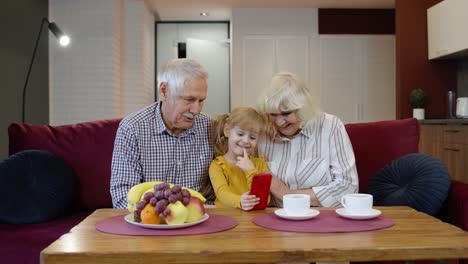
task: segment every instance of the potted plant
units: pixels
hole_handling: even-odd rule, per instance
[[[426,94],[421,88],[417,88],[417,89],[412,90],[410,94],[410,103],[413,108],[413,117],[419,120],[420,120],[424,119],[425,113],[424,114],[425,108],[427,95]]]

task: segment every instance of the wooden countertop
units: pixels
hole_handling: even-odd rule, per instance
[[[440,124],[444,125],[449,124],[453,124],[468,125],[468,118],[456,118],[452,119],[430,119],[418,120],[420,124],[434,124],[432,125]]]

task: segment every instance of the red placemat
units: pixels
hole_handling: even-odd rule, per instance
[[[220,215],[210,214],[208,220],[200,224],[188,227],[176,229],[151,229],[135,226],[129,223],[124,220],[125,215],[120,215],[112,217],[99,221],[96,225],[96,230],[107,233],[123,235],[144,236],[165,236],[188,235],[205,234],[218,232],[230,229],[237,225],[237,221],[231,217]]]
[[[303,232],[325,233],[330,232],[353,232],[374,230],[386,228],[394,225],[394,220],[380,216],[372,219],[364,220],[355,220],[343,218],[336,214],[334,210],[321,210],[319,215],[317,217],[310,219],[297,221],[284,219],[277,216],[273,213],[264,214],[255,217],[252,222],[257,225],[269,229],[282,231]]]

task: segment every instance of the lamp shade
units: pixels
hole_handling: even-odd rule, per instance
[[[64,34],[56,24],[57,23],[51,22],[48,26],[49,30],[55,35],[58,40],[59,38],[59,43],[63,46],[67,46],[70,42],[70,40],[68,36]]]

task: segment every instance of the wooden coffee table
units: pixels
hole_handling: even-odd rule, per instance
[[[274,207],[263,211],[246,212],[236,209],[209,208],[207,213],[227,215],[234,218],[239,222],[235,228],[223,232],[200,235],[180,236],[126,236],[103,233],[95,229],[95,224],[105,218],[128,213],[124,209],[100,209],[96,211],[66,234],[61,237],[41,252],[41,263],[46,264],[59,263],[63,264],[114,263],[224,263],[266,263],[291,262],[367,261],[404,260],[444,259],[468,259],[468,233],[454,226],[407,207],[377,207],[383,215],[396,221],[394,226],[384,229],[372,231],[345,233],[307,233],[285,232],[266,229],[252,223],[252,219],[257,215],[274,211]]]

